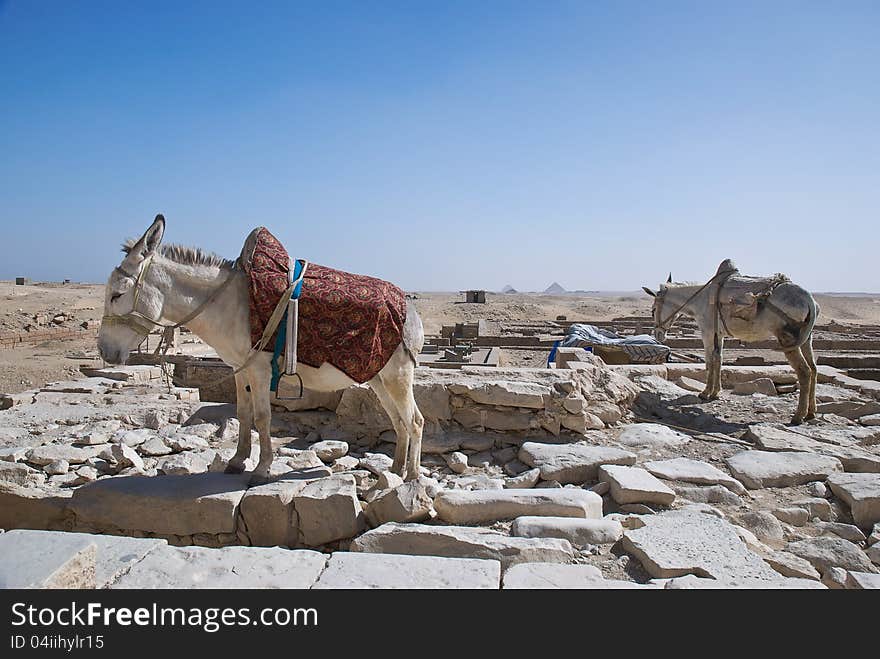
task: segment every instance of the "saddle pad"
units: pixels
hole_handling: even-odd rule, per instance
[[[743,276],[736,274],[725,281],[718,295],[718,300],[726,318],[737,318],[748,321],[754,320],[758,313],[760,302],[770,296],[775,288],[781,284],[791,282],[784,274],[777,274],[770,277],[757,277]]]
[[[299,305],[297,361],[316,368],[327,362],[361,384],[373,378],[385,365],[401,342],[406,316],[406,302],[404,292],[393,284],[376,278],[348,273],[309,262],[303,282]],[[290,281],[289,258],[283,246],[266,228],[260,228],[257,233],[252,258],[243,260],[249,279],[249,289],[252,345],[259,340],[268,320]],[[274,337],[265,350],[273,351]]]

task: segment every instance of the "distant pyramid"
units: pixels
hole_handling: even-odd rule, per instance
[[[553,282],[548,288],[543,291],[543,294],[554,295],[558,295],[566,293],[566,291],[558,282]]]
[[[501,293],[506,294],[514,294],[518,292],[518,291],[508,284],[501,290]]]

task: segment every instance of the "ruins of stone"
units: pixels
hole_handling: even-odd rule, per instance
[[[717,401],[698,399],[706,378],[693,323],[680,320],[667,338],[674,361],[652,365],[612,364],[584,349],[564,349],[549,368],[545,356],[574,320],[496,320],[467,314],[490,316],[526,297],[515,294],[493,296],[457,318],[445,315],[428,329],[412,391],[425,420],[420,476],[406,482],[391,471],[396,439],[393,426],[372,389],[360,384],[331,394],[308,391],[295,400],[285,385],[272,400],[272,460],[266,484],[224,472],[239,443],[234,384],[220,381],[231,370],[184,329],[162,366],[151,351],[159,337],[152,335],[126,366],[105,367],[96,359],[74,358],[80,372],[12,390],[0,398],[0,586],[42,588],[269,587],[280,588],[877,588],[880,573],[880,328],[819,322],[814,341],[818,362],[817,419],[798,426],[786,425],[797,405],[794,373],[771,345],[728,342]],[[94,341],[94,321],[82,312],[67,312],[52,342]],[[614,320],[579,319],[627,335],[651,330],[650,316],[631,315]],[[35,323],[48,326],[64,310],[51,309]],[[250,472],[259,458],[256,445],[244,466]],[[29,351],[19,339],[1,350]],[[431,297],[421,293],[415,303],[429,305]]]

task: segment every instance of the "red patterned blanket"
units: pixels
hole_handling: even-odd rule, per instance
[[[309,263],[304,277],[299,304],[297,358],[299,362],[317,368],[327,361],[360,384],[372,379],[388,361],[402,340],[403,327],[406,319],[406,301],[403,291],[391,283],[371,277],[353,274]],[[262,227],[253,233],[246,244],[242,262],[249,279],[249,296],[252,345],[259,341],[270,316],[289,284],[290,261],[284,246],[266,229]],[[265,349],[272,352],[274,346],[274,337]],[[253,239],[252,251],[249,244]]]

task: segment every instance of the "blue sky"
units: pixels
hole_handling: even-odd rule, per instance
[[[292,256],[393,281],[410,290],[500,289],[541,290],[555,279],[568,289],[627,290],[659,283],[670,269],[678,279],[708,279],[723,258],[732,257],[746,274],[782,272],[815,291],[880,291],[880,38],[880,5],[876,2],[537,2],[77,2],[0,0],[0,276],[104,281],[117,261],[121,239],[141,234],[158,211],[169,220],[165,239],[235,256],[250,229],[263,224],[284,241]]]

